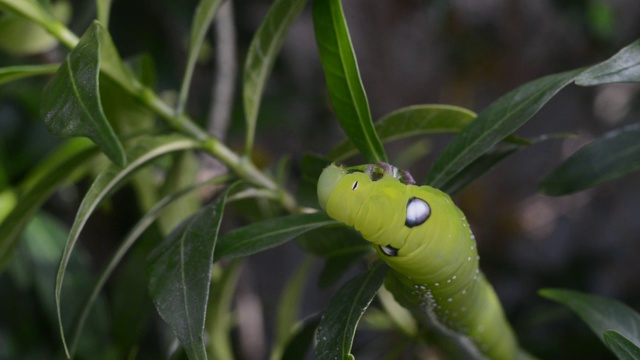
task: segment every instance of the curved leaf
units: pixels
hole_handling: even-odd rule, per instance
[[[315,355],[318,360],[340,359],[345,360],[351,360],[355,359],[350,353],[357,325],[361,317],[368,307],[384,280],[388,267],[382,263],[378,263],[366,273],[359,275],[344,284],[330,302],[321,319],[316,336],[317,346],[315,350]]]
[[[126,162],[126,155],[123,147],[104,114],[100,100],[99,85],[101,33],[105,30],[95,21],[84,34],[77,45],[69,54],[54,76],[44,89],[41,104],[41,113],[48,130],[55,135],[69,137],[81,136],[90,138],[116,164],[123,166]]]
[[[576,85],[589,86],[612,83],[623,82],[640,82],[640,40],[636,40],[635,42],[625,47],[606,61],[593,66],[581,73],[576,79]]]
[[[17,14],[40,24],[55,22],[56,20],[54,16],[44,9],[38,1],[12,0],[0,0],[0,5],[3,9]]]
[[[81,312],[74,326],[73,336],[70,343],[70,350],[72,354],[82,333],[85,322],[100,292],[118,264],[143,233],[158,219],[167,208],[171,204],[205,185],[218,184],[228,181],[230,177],[218,177],[206,181],[191,185],[164,197],[151,207],[131,229],[110,259],[102,271],[91,292],[81,308]]]
[[[286,216],[253,223],[247,226],[233,230],[225,234],[219,239],[216,251],[214,255],[215,260],[234,258],[246,256],[253,254],[281,245],[306,232],[326,225],[335,224],[335,220],[330,219],[324,212],[311,214],[298,214]]]
[[[100,46],[100,59],[101,71],[125,90],[129,95],[137,95],[140,100],[140,92],[148,92],[148,89],[144,90],[142,86],[138,81],[133,71],[124,64],[112,39],[109,33],[97,20],[91,25],[96,27]]]
[[[320,315],[314,315],[309,318],[304,320],[290,338],[285,347],[282,355],[281,360],[295,360],[304,359],[313,342],[316,330],[320,321]]]
[[[16,8],[14,4],[9,4],[7,9],[1,5],[0,6],[3,10],[3,14],[0,18],[0,48],[3,52],[22,57],[31,55],[42,54],[52,50],[58,45],[58,40],[37,22],[44,21],[48,24],[55,23],[68,22],[71,16],[71,4],[67,1],[59,1],[48,3],[21,0],[21,4]],[[16,10],[16,14],[11,12]]]
[[[231,186],[211,204],[183,222],[167,239],[150,254],[148,261],[149,290],[152,299],[161,317],[169,324],[180,341],[190,359],[207,359],[207,354],[204,339],[204,330],[213,262],[213,255],[228,193]]]
[[[544,289],[539,292],[542,296],[560,303],[568,307],[582,318],[589,326],[596,335],[606,344],[604,337],[605,330],[614,330],[624,337],[630,340],[636,347],[640,346],[640,315],[626,305],[614,300],[599,296],[591,295],[573,291],[557,289]]]
[[[71,139],[42,161],[27,177],[19,187],[16,205],[4,220],[0,222],[0,271],[4,268],[11,257],[20,235],[31,218],[57,187],[77,175],[86,163],[98,155],[97,148],[86,139]]]
[[[487,172],[496,165],[503,160],[519,151],[524,147],[512,146],[494,149],[484,154],[469,165],[460,171],[448,181],[442,185],[440,189],[450,195],[454,195],[470,183],[478,178]]]
[[[372,251],[373,248],[370,242],[364,240],[358,231],[341,223],[335,222],[328,226],[308,232],[299,238],[298,244],[309,253],[326,258],[330,258],[353,254],[362,254],[366,252]]]
[[[24,78],[33,76],[49,74],[55,73],[59,66],[59,64],[45,64],[43,65],[23,65],[6,67],[0,68],[0,85]]]
[[[307,233],[300,237],[297,242],[303,249],[312,254],[327,259],[318,280],[318,284],[320,288],[325,288],[334,284],[358,261],[362,259],[364,254],[372,252],[373,248],[369,242],[365,241],[359,233],[354,229],[341,224],[336,223]]]
[[[236,320],[234,313],[229,311],[232,307],[234,298],[234,291],[237,287],[242,267],[242,260],[235,260],[223,268],[219,267],[214,267],[214,274],[212,284],[212,290],[210,295],[205,326],[209,337],[209,342],[207,348],[209,357],[215,360],[229,359],[233,359],[233,349],[231,337],[231,330],[236,324],[234,320]],[[222,270],[217,273],[216,270]]]
[[[323,169],[332,162],[320,156],[313,154],[304,154],[300,162],[301,170],[301,181],[298,187],[297,195],[298,205],[303,206],[319,208],[317,197],[317,182],[321,173],[322,173]]]
[[[476,119],[456,136],[439,157],[428,175],[426,183],[436,188],[440,188],[459,172],[488,151],[496,144],[510,135],[527,121],[559,91],[573,81],[584,86],[627,81],[640,81],[640,68],[638,58],[640,51],[640,40],[629,45],[607,60],[587,68],[578,69],[543,77],[523,85],[503,96],[478,115]]]
[[[189,43],[189,50],[187,59],[187,63],[176,107],[176,113],[182,114],[186,106],[191,80],[200,51],[203,42],[207,31],[211,24],[218,9],[222,2],[221,0],[200,0],[194,14]]]
[[[640,124],[634,124],[623,128],[614,130],[585,146],[580,149],[557,167],[540,182],[540,189],[546,194],[554,196],[565,195],[586,189],[640,170]]]
[[[612,352],[616,355],[618,359],[623,360],[640,360],[640,348],[635,344],[631,341],[619,333],[613,330],[608,330],[604,332],[604,339],[605,343]]]
[[[582,70],[578,69],[557,74],[546,76],[523,85],[503,96],[491,105],[457,135],[445,149],[437,160],[426,179],[426,184],[439,189],[459,172],[508,136],[525,123],[560,90],[573,81]]]
[[[66,354],[69,356],[69,352],[64,331],[61,320],[60,307],[60,300],[62,285],[68,262],[76,242],[89,217],[104,198],[125,181],[128,176],[157,157],[173,152],[199,148],[200,144],[193,140],[177,135],[137,139],[137,147],[132,150],[132,160],[126,167],[121,168],[114,164],[111,164],[101,172],[91,186],[84,198],[76,214],[60,263],[56,279],[55,296],[61,337]]]
[[[278,308],[276,330],[270,359],[276,360],[281,358],[287,344],[294,332],[301,306],[305,290],[309,279],[310,271],[314,262],[312,256],[306,256],[303,261],[287,282],[280,297]]]
[[[373,125],[367,98],[361,80],[342,7],[340,0],[315,0],[313,6],[313,19],[316,39],[331,101],[338,119],[347,136],[355,145],[369,162],[387,161],[385,151]]]
[[[254,139],[256,123],[262,95],[265,84],[288,30],[306,4],[306,0],[276,0],[271,6],[264,19],[254,36],[251,42],[244,65],[243,82],[243,104],[247,129],[245,149],[245,154],[250,154]]]
[[[383,142],[388,142],[420,134],[439,133],[458,132],[472,121],[476,117],[475,113],[467,109],[460,107],[447,105],[430,104],[426,105],[415,105],[402,108],[387,114],[375,123],[375,131]],[[336,161],[340,161],[352,155],[355,151],[355,147],[349,139],[346,140],[337,145],[329,152],[328,157]]]

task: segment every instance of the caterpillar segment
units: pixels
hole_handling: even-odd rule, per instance
[[[465,216],[445,193],[427,186],[417,186],[401,182],[397,170],[389,165],[370,167],[364,172],[350,172],[333,164],[324,169],[318,181],[318,196],[320,205],[332,218],[356,229],[365,239],[374,244],[380,258],[387,263],[392,270],[385,281],[385,285],[399,303],[408,309],[416,319],[453,358],[507,360],[527,358],[520,350],[514,333],[507,320],[495,292],[478,267],[479,259],[475,240]],[[382,170],[382,176],[376,176],[375,170]]]

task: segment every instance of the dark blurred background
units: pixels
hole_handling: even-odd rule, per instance
[[[552,133],[576,133],[576,137],[545,141],[511,157],[457,195],[456,200],[469,219],[478,241],[482,268],[494,285],[525,348],[545,359],[598,359],[613,358],[573,313],[536,295],[539,288],[562,287],[612,297],[640,311],[640,190],[638,174],[575,195],[553,198],[538,193],[537,182],[564,159],[591,139],[618,127],[637,121],[640,114],[639,85],[618,84],[587,88],[568,86],[549,102],[518,134],[530,137]],[[538,77],[599,62],[640,37],[640,3],[636,0],[450,0],[344,0],[345,13],[374,120],[407,105],[440,103],[462,106],[478,112],[510,90]],[[263,97],[256,137],[256,156],[261,166],[270,167],[283,157],[291,158],[291,187],[294,191],[299,180],[301,157],[308,153],[324,154],[344,137],[331,111],[315,44],[309,4],[288,35]],[[167,97],[175,96],[183,74],[188,31],[196,1],[115,0],[110,25],[111,34],[124,59],[148,53],[156,63],[158,91]],[[39,93],[46,79],[39,78],[0,86],[0,161],[7,172],[7,184],[14,185],[60,140],[48,134],[38,114]],[[302,257],[302,251],[294,243],[251,257],[245,265],[240,292],[250,308],[262,310],[264,317],[255,318],[256,333],[239,341],[246,359],[262,358],[270,341],[279,294]],[[92,231],[102,244],[87,245],[90,260],[102,262],[137,216],[133,209],[122,214],[106,213],[94,219],[83,242],[91,243]],[[204,124],[210,110],[216,55],[214,30],[209,37],[209,46],[196,70],[188,113]],[[240,71],[249,42],[271,2],[259,0],[237,0],[233,4]],[[451,136],[407,139],[387,146],[392,161],[403,164],[407,143],[430,152],[407,165],[416,179],[423,180],[432,162]],[[69,225],[86,185],[56,194],[45,210]],[[80,35],[95,15],[92,2],[74,1],[70,27]],[[244,121],[237,95],[227,138],[231,148],[241,149],[244,138]],[[317,290],[311,278],[303,315],[320,311],[336,289]],[[44,62],[64,56],[58,49],[45,54],[17,57],[0,51],[0,65]],[[366,350],[381,337],[376,334],[357,336],[355,348],[364,358],[381,359],[386,357]],[[0,280],[3,303],[7,303],[7,291],[29,299],[5,274]],[[12,329],[0,318],[0,346]],[[114,209],[131,200],[123,196],[114,198]],[[54,331],[47,348],[59,349]],[[148,358],[142,348],[139,357]]]

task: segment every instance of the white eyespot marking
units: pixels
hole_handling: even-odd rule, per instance
[[[395,248],[389,245],[385,245],[387,246],[380,246],[380,248],[385,255],[394,257],[397,256],[398,256],[398,249]]]
[[[357,181],[355,181],[352,186],[352,190],[356,190],[358,188],[359,182]]]
[[[425,201],[419,198],[413,197],[409,199],[406,208],[406,215],[405,226],[411,228],[422,224],[429,218],[431,214],[431,210],[429,204]]]

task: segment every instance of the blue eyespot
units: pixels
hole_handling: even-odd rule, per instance
[[[417,197],[413,197],[408,200],[406,208],[406,215],[405,226],[411,228],[422,224],[429,218],[431,214],[431,210],[429,204],[425,201]]]

